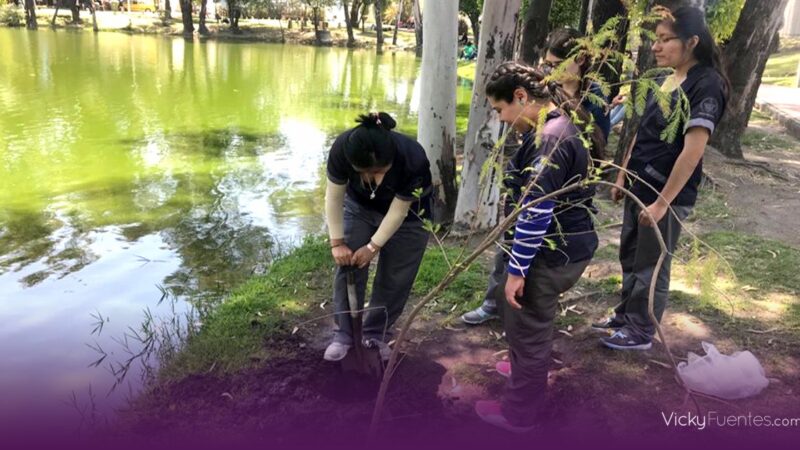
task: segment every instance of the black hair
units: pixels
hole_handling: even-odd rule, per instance
[[[545,81],[549,72],[543,67],[533,67],[510,61],[501,64],[496,68],[486,85],[486,95],[496,100],[503,100],[510,104],[513,100],[513,94],[516,89],[521,88],[525,90],[529,96],[537,99],[551,101],[560,109],[569,115],[574,111],[582,123],[578,127],[584,132],[586,124],[590,123],[591,119],[588,113],[580,105],[578,100],[573,98],[563,90],[560,84],[554,81]],[[595,126],[591,134],[592,146],[590,150],[592,158],[599,160],[604,158],[606,142],[601,130]]]
[[[573,51],[577,48],[578,43],[577,39],[583,37],[581,32],[573,28],[567,27],[564,27],[553,30],[548,34],[545,49],[560,59],[565,59],[571,56]]]
[[[344,144],[344,154],[349,163],[359,169],[369,169],[389,166],[393,162],[397,149],[395,141],[390,131],[396,127],[396,121],[386,112],[374,112],[372,113],[359,115],[356,121],[359,125],[351,131]]]
[[[580,81],[581,91],[587,90],[590,86],[591,80],[585,77],[592,64],[591,59],[580,48],[580,42],[577,40],[585,36],[579,30],[569,27],[562,27],[551,31],[548,35],[543,57],[546,57],[547,51],[560,59],[565,60],[569,58],[575,58],[576,62],[581,56],[583,59],[579,66],[580,72]]]
[[[730,83],[721,50],[714,40],[706,23],[704,13],[698,8],[687,6],[683,6],[672,12],[662,9],[663,18],[658,24],[667,24],[685,45],[694,36],[698,36],[698,42],[692,53],[699,63],[713,67],[720,74],[724,84],[723,89],[726,99],[730,92]]]

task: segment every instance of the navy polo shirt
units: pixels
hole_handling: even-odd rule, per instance
[[[661,139],[661,135],[668,123],[653,94],[649,93],[646,108],[637,132],[637,136],[627,168],[636,174],[660,193],[663,189],[684,146],[685,133],[692,127],[702,127],[713,133],[725,109],[726,104],[723,79],[713,67],[698,63],[690,69],[680,87],[685,93],[690,105],[689,120],[679,125],[679,134],[671,144]],[[671,204],[677,206],[694,206],[702,173],[702,159],[687,182]],[[630,191],[637,196],[646,204],[651,204],[657,200],[658,194],[639,180],[633,180]],[[673,93],[672,104],[674,108],[679,92],[677,88]]]
[[[327,163],[327,177],[331,182],[341,185],[347,184],[347,196],[365,208],[386,214],[394,198],[413,202],[405,221],[421,220],[420,218],[430,219],[432,215],[432,178],[429,161],[422,146],[415,140],[396,132],[389,132],[396,146],[396,153],[391,167],[375,191],[375,197],[371,198],[372,190],[368,184],[363,183],[360,175],[347,160],[344,151],[344,144],[355,128],[343,133],[337,137],[330,150]],[[423,191],[419,198],[415,197],[413,192],[419,188]]]
[[[567,116],[556,110],[549,113],[541,133],[541,145],[536,148],[534,132],[525,133],[522,145],[508,163],[504,184],[508,191],[504,213],[509,214],[519,202],[521,194],[531,179],[539,173],[536,184],[529,192],[536,197],[545,195],[587,177],[590,170],[589,152],[579,138],[579,131]],[[597,211],[591,202],[595,192],[594,186],[589,186],[556,196],[552,220],[546,233],[547,238],[555,242],[554,250],[546,244],[541,245],[535,258],[541,258],[549,268],[591,259],[598,245],[598,240],[591,215]],[[541,164],[543,155],[549,155],[549,164]]]

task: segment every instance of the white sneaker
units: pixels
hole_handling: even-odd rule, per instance
[[[348,352],[351,347],[351,345],[341,343],[337,342],[332,342],[326,349],[324,355],[324,360],[333,362],[342,360],[346,356]]]

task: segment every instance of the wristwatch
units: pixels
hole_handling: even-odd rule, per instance
[[[373,254],[378,252],[379,250],[376,246],[371,243],[373,242],[369,242],[366,246]]]

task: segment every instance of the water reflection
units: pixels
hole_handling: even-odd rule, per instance
[[[91,381],[101,393],[111,382],[102,371],[85,369],[96,355],[85,347],[96,311],[111,319],[96,344],[113,349],[111,338],[138,324],[147,306],[157,314],[170,312],[156,307],[161,285],[195,304],[212,304],[252,274],[265,271],[272,257],[310,233],[321,232],[325,157],[331,140],[365,110],[380,109],[396,115],[401,132],[416,133],[415,107],[419,66],[415,56],[262,44],[188,43],[181,39],[106,33],[55,33],[0,29],[0,181],[0,323],[1,393],[13,392],[0,408],[0,421],[27,405],[61,401],[71,389],[81,390]],[[459,99],[469,101],[470,88],[460,88]]]

